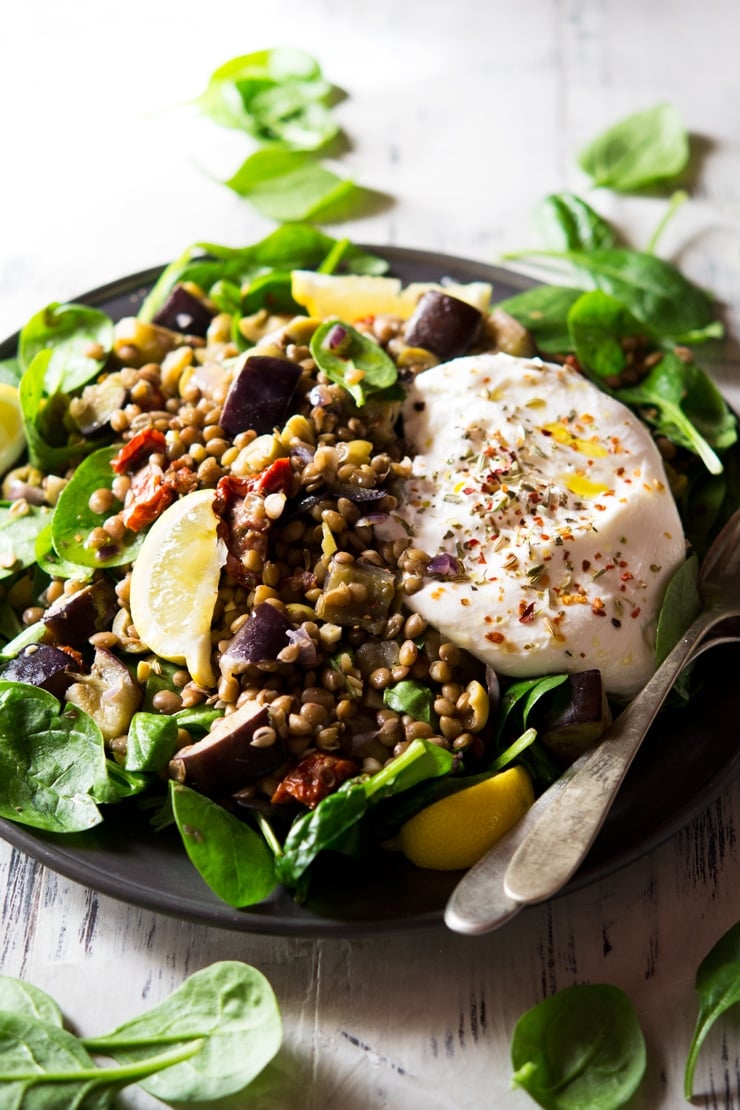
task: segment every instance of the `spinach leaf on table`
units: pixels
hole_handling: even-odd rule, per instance
[[[295,221],[330,217],[333,208],[359,200],[363,192],[352,180],[341,177],[321,164],[315,157],[302,151],[274,149],[260,149],[251,154],[225,183],[235,192],[248,199],[253,206],[266,217],[278,221]]]
[[[274,857],[262,836],[217,803],[190,788],[170,780],[169,796],[175,820],[189,858],[205,882],[222,900],[235,907],[242,907],[260,902],[269,895],[276,885]]]
[[[646,1065],[645,1041],[632,1003],[624,992],[613,985],[574,985],[549,997],[522,1015],[515,1027],[511,1047],[514,1085],[522,1087],[541,1106],[549,1110],[614,1110],[625,1105],[641,1084]]]
[[[578,155],[579,166],[593,179],[594,185],[622,192],[629,192],[659,182],[676,178],[687,166],[690,154],[688,135],[679,113],[670,104],[659,104],[649,109],[633,114],[613,125],[589,143]]]
[[[53,1025],[63,1027],[63,1017],[59,1006],[48,994],[31,984],[15,977],[0,974],[0,1011],[11,1012]]]
[[[168,1103],[209,1102],[235,1095],[245,1090],[276,1054],[282,1042],[282,1023],[276,998],[268,981],[257,969],[238,961],[221,961],[193,974],[164,1001],[147,1012],[128,1021],[106,1036],[84,1039],[87,1050],[110,1056],[123,1065],[144,1067],[153,1050],[164,1050],[171,1045],[198,1046],[188,1059],[139,1082],[150,1094]]]
[[[700,965],[696,974],[695,986],[700,998],[700,1008],[686,1063],[684,1081],[684,1093],[687,1101],[693,1098],[693,1084],[696,1065],[701,1047],[709,1031],[717,1020],[726,1010],[740,1002],[740,922],[731,927],[712,948]]]
[[[205,90],[195,102],[201,111],[220,125],[244,131],[263,143],[280,143],[283,147],[312,150],[322,146],[337,134],[338,127],[326,103],[332,93],[332,86],[324,80],[318,61],[298,49],[279,48],[259,51],[236,57],[219,66],[212,74]]]
[[[22,369],[27,370],[39,352],[49,350],[51,355],[45,374],[44,389],[50,395],[59,392],[70,393],[94,378],[103,367],[113,344],[113,323],[110,317],[99,309],[86,305],[52,303],[33,316],[21,330],[19,338],[19,358]]]
[[[42,689],[21,683],[0,680],[0,814],[10,820],[53,832],[77,832],[96,826],[102,819],[96,802],[108,792],[109,784],[102,734],[93,720],[73,705],[62,706],[56,698]]]

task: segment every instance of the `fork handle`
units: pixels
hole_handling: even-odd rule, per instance
[[[650,726],[679,674],[701,641],[720,618],[706,611],[700,614],[641,691],[628,705],[604,734],[598,745],[547,809],[515,852],[506,872],[504,882],[506,894],[520,903],[534,903],[548,899],[564,885],[580,866],[600,829],[622,782]]]

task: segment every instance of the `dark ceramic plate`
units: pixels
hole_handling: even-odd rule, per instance
[[[313,937],[356,936],[422,929],[441,925],[444,906],[460,874],[417,870],[396,854],[385,853],[377,863],[359,868],[337,857],[318,870],[307,904],[299,905],[282,889],[258,906],[236,911],[218,900],[191,866],[176,833],[155,832],[132,809],[111,806],[102,825],[87,833],[67,836],[47,834],[0,820],[0,837],[61,875],[125,902],[192,921],[247,932]],[[740,751],[737,744],[737,697],[735,686],[740,650],[727,646],[711,653],[711,670],[704,659],[705,685],[688,709],[663,712],[645,743],[583,868],[565,890],[571,891],[605,876],[649,851],[697,816],[740,771]],[[497,301],[532,284],[529,280],[501,269],[435,253],[397,248],[371,248],[384,255],[403,282],[437,280],[444,275],[459,281],[491,281]],[[103,307],[115,318],[134,313],[159,271],[152,270],[127,277],[80,297],[79,301]],[[15,353],[16,335],[0,345],[0,359]]]

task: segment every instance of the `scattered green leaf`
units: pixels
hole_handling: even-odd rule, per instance
[[[676,178],[687,166],[690,153],[688,135],[679,113],[670,104],[660,104],[652,108],[634,114],[612,126],[589,143],[581,152],[578,158],[579,165],[593,180],[594,185],[609,188],[619,192],[630,192],[648,185]]]

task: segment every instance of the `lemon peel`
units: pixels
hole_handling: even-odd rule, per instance
[[[0,382],[0,475],[6,472],[18,459],[24,451],[25,445],[21,408],[18,389],[9,383]]]
[[[205,489],[191,492],[169,506],[150,528],[132,569],[130,589],[130,612],[139,638],[155,654],[168,661],[185,665],[198,686],[212,687],[216,681],[211,662],[211,625],[218,592],[220,573],[226,557],[225,546],[217,535],[218,519],[213,508],[214,490]]]
[[[534,801],[533,783],[525,768],[517,766],[499,773],[480,783],[457,792],[431,804],[408,820],[400,829],[398,843],[404,855],[418,867],[436,870],[453,870],[469,868],[476,862],[517,823]]]

